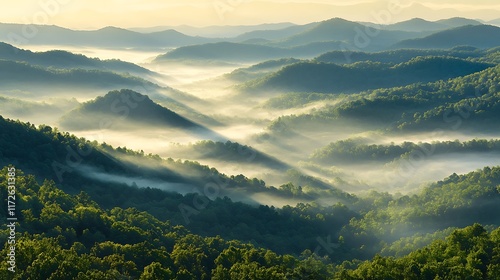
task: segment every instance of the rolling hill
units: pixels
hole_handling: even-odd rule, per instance
[[[0,59],[21,62],[26,62],[32,65],[47,67],[51,67],[69,69],[75,68],[112,71],[116,72],[138,74],[145,74],[150,75],[154,73],[133,63],[126,62],[119,60],[102,60],[95,58],[90,58],[83,55],[75,54],[65,51],[56,50],[44,52],[33,52],[28,50],[20,49],[8,44],[0,42]]]
[[[202,127],[170,110],[159,105],[153,102],[149,97],[133,91],[124,89],[119,91],[112,91],[104,96],[85,103],[76,109],[64,115],[61,119],[60,123],[63,128],[83,130],[88,129],[100,129],[102,125],[102,121],[107,121],[112,123],[112,128],[119,128],[130,127],[135,125],[150,126],[171,127],[191,130],[202,129]]]
[[[261,77],[278,70],[287,65],[288,65],[300,62],[301,60],[293,58],[284,58],[282,59],[265,61],[245,68],[239,68],[223,76],[231,80],[240,82],[247,81]]]
[[[352,65],[342,66],[334,64],[310,62],[304,62],[293,64],[263,78],[245,83],[240,88],[245,91],[249,91],[254,93],[268,91],[338,93],[342,92],[349,93],[371,89],[401,86],[416,83],[423,83],[462,76],[481,71],[491,66],[490,64],[470,62],[465,60],[443,57],[421,57],[393,66],[389,64],[373,63],[357,63]]]
[[[49,69],[38,66],[33,66],[23,62],[19,62],[4,60],[0,60],[0,88],[6,90],[17,90],[38,91],[42,89],[50,89],[54,92],[61,91],[74,90],[77,86],[80,92],[82,90],[106,89],[143,87],[156,88],[160,88],[156,85],[143,79],[133,76],[106,71],[98,70],[70,69]]]
[[[314,59],[316,60],[314,61],[327,63],[348,64],[365,61],[396,64],[402,63],[410,60],[413,58],[420,56],[444,56],[464,59],[481,57],[485,55],[485,53],[479,50],[472,48],[469,49],[455,48],[450,50],[428,49],[429,50],[421,49],[400,49],[373,53],[363,52],[341,51],[334,51],[323,54]]]
[[[181,47],[158,57],[153,62],[159,62],[173,60],[209,60],[232,61],[254,61],[265,60],[282,57],[283,55],[283,49],[279,48],[259,45],[224,42],[217,43],[212,43]]]
[[[469,25],[435,33],[424,38],[407,40],[398,43],[392,46],[393,49],[402,48],[409,48],[428,49],[432,48],[437,49],[447,49],[459,46],[470,46],[480,48],[491,48],[500,46],[500,28],[489,25]]]
[[[292,57],[297,58],[311,58],[331,50],[340,50],[345,47],[350,45],[339,41],[326,41],[324,42],[314,42],[288,48],[246,43],[221,42],[187,46],[178,48],[167,53],[159,56],[154,59],[153,63],[160,63],[170,61],[213,61],[234,63],[237,62],[243,63],[254,62],[259,62],[272,59],[288,58]]]

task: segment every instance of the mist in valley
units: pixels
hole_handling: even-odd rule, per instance
[[[151,80],[153,84],[142,87],[140,83],[132,88],[168,109],[172,109],[187,119],[201,124],[207,132],[195,131],[180,127],[172,127],[155,124],[153,120],[138,121],[128,117],[111,117],[105,112],[84,117],[86,123],[95,124],[93,129],[68,125],[68,114],[83,103],[105,94],[106,90],[71,91],[72,100],[60,99],[68,93],[67,89],[27,84],[23,91],[15,95],[17,99],[2,99],[2,114],[13,119],[22,118],[33,123],[60,126],[65,130],[92,141],[104,142],[111,145],[158,155],[164,158],[191,160],[213,167],[228,175],[244,174],[250,177],[260,178],[274,186],[287,183],[290,178],[281,175],[284,171],[293,169],[317,178],[332,186],[347,192],[360,194],[373,190],[394,193],[415,193],[425,184],[442,179],[453,173],[461,174],[489,165],[499,164],[493,156],[487,160],[481,155],[468,155],[457,161],[460,156],[427,156],[415,166],[398,159],[390,163],[371,162],[359,164],[341,163],[319,167],[308,159],[315,150],[332,142],[353,138],[362,139],[364,143],[377,144],[401,143],[405,141],[418,142],[442,141],[458,139],[464,141],[481,137],[457,132],[437,134],[393,134],[384,132],[383,127],[375,126],[350,118],[322,120],[309,117],[323,110],[330,110],[356,99],[355,95],[337,95],[282,92],[256,96],[240,91],[241,78],[234,80],[231,75],[250,75],[250,79],[267,75],[295,61],[267,63],[272,67],[254,66],[246,61],[227,63],[202,63],[194,61],[155,61],[156,57],[169,51],[159,50],[146,51],[123,49],[75,48],[63,47],[68,51],[102,59],[120,59],[140,65],[157,75]],[[196,150],[191,147],[203,139],[223,143],[228,141],[252,147],[252,152],[240,152],[240,158],[229,160],[202,149]],[[272,166],[260,163],[254,159],[256,151],[280,162],[280,166]],[[36,46],[32,51],[48,51],[56,46]],[[335,169],[337,172],[324,172],[327,168]],[[43,96],[47,102],[35,101]],[[4,96],[11,96],[6,88]],[[262,196],[258,203],[264,203]],[[292,95],[295,101],[289,101]],[[77,118],[75,123],[82,123]]]
[[[491,7],[491,11],[458,12],[468,5],[415,3],[389,6],[382,2],[335,5],[328,3],[298,3],[218,1],[211,4],[147,4],[135,2],[107,14],[101,4],[103,20],[87,23],[106,26],[78,29],[38,24],[0,23],[0,146],[2,187],[12,195],[11,177],[15,177],[20,211],[0,211],[1,215],[18,215],[23,224],[15,235],[24,250],[17,250],[20,278],[33,278],[33,270],[46,279],[64,275],[70,278],[199,279],[308,279],[461,278],[488,279],[499,273],[498,254],[500,183],[500,31],[492,13],[499,8],[484,1],[479,7]],[[334,17],[310,21],[255,23],[250,12],[267,4],[270,12],[286,15],[289,8],[302,15],[310,11],[359,8],[372,11],[370,23]],[[199,25],[169,24],[186,9]],[[115,14],[134,16],[135,29],[107,24],[122,21]],[[202,26],[208,5],[211,17],[220,16],[214,25]],[[413,13],[441,19],[443,11],[456,17],[435,20],[407,16]],[[53,252],[57,259],[39,260],[45,251]],[[254,24],[230,26],[237,18]],[[153,6],[158,16],[145,17]],[[477,15],[474,19],[457,17],[464,14]],[[53,22],[61,20],[58,16],[46,15]],[[25,35],[28,29],[37,30],[33,36]],[[69,265],[52,265],[65,259]],[[78,6],[66,7],[78,12]]]
[[[455,129],[434,132],[422,131],[395,131],[393,127],[401,118],[403,111],[375,117],[357,111],[361,100],[377,98],[377,91],[368,90],[356,92],[318,92],[301,88],[260,88],[257,92],[251,87],[274,77],[291,65],[295,67],[316,63],[314,56],[273,58],[263,56],[260,60],[250,61],[244,57],[225,60],[220,56],[210,59],[189,58],[189,52],[184,59],[165,59],[175,48],[153,48],[149,49],[84,47],[39,45],[28,48],[37,55],[55,49],[98,59],[96,63],[119,60],[136,64],[145,70],[140,73],[118,72],[84,72],[89,78],[75,79],[65,82],[64,73],[46,72],[50,80],[31,80],[19,87],[16,83],[0,85],[3,97],[0,101],[0,111],[5,117],[27,121],[37,125],[48,124],[89,140],[175,161],[189,161],[212,168],[228,176],[243,176],[263,180],[271,191],[254,193],[243,190],[231,190],[218,193],[218,197],[228,196],[236,201],[280,207],[301,202],[314,202],[327,206],[341,201],[334,192],[340,191],[364,197],[374,191],[401,195],[419,193],[421,189],[454,173],[463,174],[488,166],[500,165],[495,153],[453,153],[437,154],[418,148],[407,158],[396,157],[385,161],[369,159],[356,161],[338,159],[333,163],[320,162],[311,157],[317,150],[339,141],[354,139],[360,145],[398,145],[405,142],[428,143],[458,140],[462,142],[477,139],[496,139],[496,135],[485,133],[472,134]],[[157,188],[184,194],[194,192],[203,195],[203,190],[195,185],[200,171],[174,165],[167,168],[177,174],[187,174],[195,182],[181,183],[142,177],[131,177],[124,174],[106,174],[91,167],[81,170],[82,174],[103,182],[121,183],[131,186]],[[289,197],[274,191],[288,184],[301,188],[302,195]],[[161,168],[145,161],[118,155],[119,160],[152,169]],[[130,96],[120,96],[103,101],[111,92],[132,89]],[[113,77],[102,81],[88,80],[95,74]],[[462,54],[457,51],[456,56],[480,56],[476,53]],[[145,108],[141,108],[144,97],[151,101]],[[394,54],[378,53],[374,57],[392,56]],[[329,55],[323,55],[318,60],[326,60]],[[369,113],[376,112],[377,108],[369,108]],[[452,125],[442,122],[445,129]],[[406,50],[403,54],[411,58]]]

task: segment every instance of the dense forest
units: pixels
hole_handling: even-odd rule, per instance
[[[408,85],[419,82],[425,83],[440,80],[445,80],[470,74],[486,69],[492,66],[484,63],[468,61],[456,58],[438,57],[428,56],[430,57],[418,57],[396,65],[373,62],[360,62],[344,66],[332,63],[310,62],[301,62],[286,66],[277,72],[263,78],[243,84],[242,90],[256,92],[267,90],[302,91],[306,90],[324,93],[351,93],[370,89],[385,88]]]
[[[299,205],[295,208],[286,207],[279,211],[260,207],[256,216],[242,205],[235,204],[230,216],[224,217],[221,212],[213,214],[219,219],[216,223],[233,219],[236,209],[249,218],[253,227],[257,218],[265,215],[269,228],[274,230],[275,241],[280,240],[276,234],[284,229],[301,228],[299,241],[310,235],[316,236],[320,229],[308,223],[328,224],[331,228],[339,216],[354,217],[341,231],[342,235],[332,243],[328,234],[326,243],[326,247],[315,246],[295,254],[288,244],[294,244],[292,240],[283,243],[282,253],[276,253],[255,241],[245,243],[240,241],[249,230],[248,226],[240,231],[232,231],[234,240],[226,240],[218,235],[201,236],[192,233],[182,225],[175,225],[167,219],[162,221],[147,213],[131,208],[114,207],[106,209],[95,202],[83,191],[76,195],[70,195],[59,189],[53,181],[46,180],[41,184],[33,175],[24,175],[21,170],[16,170],[16,197],[19,221],[18,230],[15,279],[24,279],[36,275],[36,279],[109,279],[124,278],[157,279],[296,279],[400,279],[405,275],[414,279],[442,277],[466,277],[472,275],[472,279],[493,279],[498,276],[499,262],[498,229],[490,232],[478,224],[452,231],[444,241],[438,240],[403,257],[382,257],[377,254],[372,260],[361,263],[342,261],[359,253],[357,248],[363,240],[373,242],[367,235],[368,231],[383,235],[389,230],[373,227],[384,216],[376,210],[370,210],[361,218],[339,205],[312,216],[315,210],[313,205]],[[453,210],[449,215],[456,216],[458,211],[480,211],[478,217],[484,216],[483,222],[498,221],[494,213],[498,213],[498,182],[489,190],[483,186],[500,171],[488,169],[481,172],[459,177],[452,177],[425,191],[419,196],[393,199],[385,195],[374,195],[371,207],[378,207],[397,220],[388,224],[395,225],[417,219],[447,226],[441,222],[448,219],[438,214]],[[411,209],[414,204],[427,203],[426,212],[406,213],[401,217],[397,208]],[[1,200],[6,202],[8,167],[2,168]],[[289,216],[285,220],[294,224],[278,226],[272,222],[280,216]],[[225,208],[231,204],[221,201],[206,212]],[[451,194],[451,199],[444,197],[434,200],[432,193]],[[7,262],[2,262],[2,277],[8,279]],[[463,188],[462,195],[455,198],[456,188]],[[477,178],[480,182],[471,188],[467,186],[468,182],[476,182]],[[3,229],[0,234],[7,238],[9,229]],[[475,203],[481,201],[481,205],[467,206],[468,201]],[[3,208],[0,213],[4,219],[8,214]],[[206,227],[216,230],[208,219]],[[9,250],[7,245],[1,252],[6,256]],[[332,253],[331,257],[319,257],[325,253]],[[353,234],[349,231],[361,230],[360,234]],[[497,201],[487,202],[488,197]],[[302,218],[305,224],[300,226]],[[465,219],[461,224],[469,223]],[[297,214],[296,219],[289,219]]]
[[[349,199],[348,203],[324,207],[314,203],[278,208],[263,206],[252,206],[232,201],[228,198],[217,198],[201,209],[194,209],[190,201],[211,201],[196,194],[181,195],[148,188],[142,189],[124,184],[101,183],[74,173],[60,184],[41,180],[18,171],[18,199],[23,233],[18,241],[24,251],[49,250],[53,257],[41,262],[44,266],[36,268],[42,255],[33,253],[18,265],[29,275],[36,269],[42,270],[44,277],[60,273],[81,277],[115,277],[120,274],[138,277],[144,273],[166,273],[177,279],[198,279],[223,273],[222,279],[248,273],[262,271],[251,279],[305,279],[309,274],[311,279],[351,276],[358,277],[371,263],[362,263],[356,270],[344,260],[376,258],[372,262],[381,261],[396,266],[418,255],[420,250],[401,259],[383,258],[374,255],[378,253],[401,256],[428,244],[436,238],[425,238],[422,244],[422,234],[449,233],[451,228],[464,227],[477,222],[494,227],[498,223],[500,172],[498,168],[486,169],[461,176],[454,175],[425,189],[418,195],[397,197],[386,193],[372,193],[367,197]],[[43,145],[43,137],[59,137],[63,146],[84,150],[92,143],[41,127],[41,134],[26,124],[4,121],[3,132],[9,126],[15,127],[19,133],[32,130],[30,139]],[[451,263],[429,270],[427,263],[433,260],[416,258],[415,270],[439,276],[455,265]],[[132,171],[131,167],[119,165],[96,149],[86,160],[99,160],[101,167]],[[3,158],[10,158],[13,154],[22,152],[11,143],[21,143],[11,127],[11,139],[3,139]],[[481,247],[486,253],[480,264],[486,268],[478,271],[486,275],[496,268],[493,250]],[[495,142],[473,142],[467,143],[444,143],[443,147],[452,146],[457,148],[493,146]],[[450,254],[466,262],[478,249],[461,249]],[[29,170],[45,170],[27,157],[18,165],[24,165]],[[70,263],[61,264],[56,260],[66,258],[80,264],[82,269],[68,270]],[[235,251],[231,261],[223,265],[219,263],[220,255]],[[421,250],[437,250],[435,246],[447,246],[437,242]],[[33,145],[33,151],[24,150],[25,154],[37,157],[37,147]],[[118,152],[136,155],[136,153],[119,147]],[[466,275],[472,268],[466,267],[457,275]],[[275,255],[273,262],[264,261],[269,254]],[[54,172],[48,170],[38,175],[46,177]],[[245,257],[248,251],[256,250],[252,258]],[[474,231],[486,232],[478,224]],[[491,237],[486,233],[480,233],[486,241]],[[229,178],[239,185],[239,178]],[[281,187],[292,190],[294,185]],[[456,231],[450,236],[459,235],[461,231]],[[3,177],[9,172],[4,168]],[[5,178],[2,187],[7,188]],[[107,145],[103,149],[113,149]],[[379,273],[389,273],[382,269]],[[3,208],[2,215],[7,216]]]
[[[500,279],[500,40],[500,21],[493,18],[472,19],[457,17],[431,21],[417,17],[400,22],[373,23],[334,18],[299,24],[290,22],[250,25],[226,25],[238,18],[248,20],[249,10],[266,2],[217,1],[209,5],[192,5],[199,11],[189,16],[201,22],[203,6],[214,8],[225,25],[190,27],[179,21],[183,13],[162,13],[160,25],[147,27],[142,13],[154,6],[144,2],[122,6],[134,9],[134,16],[112,9],[138,27],[127,29],[110,25],[96,30],[71,29],[53,25],[0,24],[0,202],[0,217],[7,225],[0,229],[1,246],[0,279],[294,279],[395,279]],[[304,22],[321,10],[347,12],[356,5],[372,10],[375,17],[407,17],[407,12],[435,11],[425,4],[414,3],[400,15],[385,3],[381,11],[378,1],[330,7],[331,3],[285,3],[272,1],[278,16],[292,5]],[[58,18],[73,18],[62,9]],[[185,4],[165,5],[176,11]],[[105,16],[89,24],[103,25]],[[452,13],[454,9],[441,9],[438,13]],[[177,25],[165,25],[173,19]]]

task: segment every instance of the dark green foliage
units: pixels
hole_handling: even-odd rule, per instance
[[[208,130],[179,115],[174,112],[155,103],[149,97],[131,90],[123,89],[119,91],[112,91],[105,95],[83,104],[78,108],[64,115],[61,119],[61,127],[79,130],[117,128],[125,128],[133,126],[149,126],[153,125],[162,126],[165,128],[174,127],[190,130],[204,130]]]
[[[319,258],[307,249],[298,257],[277,254],[267,249],[233,240],[227,241],[219,237],[203,237],[189,233],[184,227],[161,221],[147,213],[131,208],[127,209],[117,208],[104,210],[83,192],[75,196],[69,195],[58,189],[53,182],[47,181],[39,185],[32,175],[25,176],[21,170],[16,170],[16,196],[19,221],[16,243],[16,272],[13,279],[109,279],[124,278],[161,279],[166,276],[175,279],[266,279],[329,279],[334,276],[339,279],[416,279],[441,277],[446,278],[496,279],[500,264],[499,229],[490,233],[478,224],[454,231],[444,241],[440,240],[400,258],[375,256],[372,260],[365,262],[344,262],[335,268],[329,258]],[[294,213],[299,214],[305,221],[319,219],[323,221],[323,226],[334,226],[338,221],[339,213],[348,209],[339,205],[329,208],[324,208],[317,214],[314,205],[300,205],[296,208],[284,207],[280,215],[295,217]],[[453,184],[466,186],[471,182],[479,180],[479,184],[484,185],[492,178],[497,178],[493,184],[498,184],[498,169],[485,169],[485,171],[452,177],[435,185],[435,192]],[[260,206],[254,216],[251,211],[241,209],[252,223],[259,216],[264,216],[266,221],[272,221],[275,210]],[[289,235],[291,230],[299,230],[300,221],[293,218],[294,226],[275,224],[268,234],[273,236],[283,230]],[[339,263],[346,259],[341,252],[353,245],[347,236],[339,237],[340,250],[333,255]],[[0,200],[5,202],[7,167],[0,172]],[[302,229],[303,236],[314,236],[320,229],[310,225]],[[11,279],[5,262],[1,262],[0,276],[5,279]],[[392,200],[385,198],[386,205],[400,204],[400,199]],[[427,189],[420,197],[427,199],[432,197]],[[8,235],[8,230],[2,229],[0,233],[3,239]],[[231,219],[220,213],[216,214],[221,219]],[[9,247],[5,246],[1,253],[5,256]],[[0,218],[6,219],[5,212],[0,211]],[[289,240],[283,240],[283,244],[296,244]],[[375,206],[383,208],[384,203],[376,202]],[[488,194],[471,196],[476,199]],[[450,200],[446,197],[439,201]],[[433,210],[428,204],[426,209]],[[377,196],[381,200],[385,196]],[[464,199],[467,194],[458,199]],[[231,214],[236,213],[228,209]]]
[[[353,139],[348,139],[329,144],[329,145],[323,148],[316,150],[311,156],[312,160],[319,163],[332,165],[344,163],[359,163],[367,161],[380,162],[387,162],[402,158],[409,158],[414,151],[428,151],[429,156],[458,153],[464,155],[471,153],[500,153],[500,140],[489,140],[479,139],[463,142],[457,141],[447,141],[441,142],[437,141],[429,143],[421,143],[405,142],[401,144],[379,145],[374,144],[370,145],[361,143]]]
[[[146,87],[158,88],[158,86],[140,78],[124,74],[120,74],[108,71],[96,70],[72,69],[59,70],[53,69],[47,69],[37,66],[33,66],[23,62],[0,60],[0,82],[3,89],[30,90],[37,86],[45,86],[50,87],[57,85],[59,90],[78,87],[84,89],[100,89],[123,88]]]
[[[361,93],[344,100],[337,105],[328,105],[321,109],[308,114],[284,116],[277,119],[269,127],[274,130],[285,127],[290,131],[297,128],[306,129],[313,123],[324,125],[325,127],[342,125],[343,121],[351,120],[359,122],[363,125],[369,125],[370,129],[380,129],[392,131],[407,130],[433,131],[438,128],[445,131],[462,129],[492,131],[498,126],[496,105],[500,88],[500,66],[495,66],[475,74],[453,79],[431,83],[419,83],[403,87],[375,90]],[[350,125],[344,125],[343,129],[348,129]]]
[[[277,72],[260,79],[243,84],[242,90],[254,92],[260,92],[268,90],[279,91],[334,93],[344,92],[349,93],[372,89],[393,87],[448,79],[463,76],[484,70],[492,66],[488,64],[447,57],[418,57],[406,62],[395,65],[377,63],[373,62],[359,63],[342,66],[330,63],[304,62],[289,65]]]
[[[135,279],[218,279],[241,279],[241,275],[255,279],[283,279],[296,278],[299,274],[304,277],[327,277],[333,275],[333,265],[327,264],[327,259],[322,260],[313,256],[301,259],[288,255],[278,255],[274,252],[237,241],[226,241],[219,237],[203,237],[191,234],[183,226],[173,226],[168,222],[163,222],[144,212],[139,212],[135,208],[103,210],[84,193],[74,196],[69,195],[56,188],[53,182],[47,181],[39,185],[33,176],[24,176],[22,171],[17,170],[16,183],[16,197],[19,221],[17,229],[15,274],[7,271],[7,261],[0,264],[0,278],[5,279]],[[6,205],[7,182],[7,167],[0,172],[0,200]],[[8,235],[9,229],[1,229],[0,234],[3,241]],[[4,246],[0,253],[6,256],[10,246]],[[6,212],[0,211],[0,218],[6,219]],[[223,277],[227,272],[230,278]],[[314,262],[314,268],[308,265]]]
[[[463,227],[475,223],[490,224],[498,226],[500,222],[499,216],[495,214],[500,210],[500,195],[498,186],[500,185],[500,167],[491,168],[487,167],[482,170],[463,175],[454,174],[444,180],[425,188],[418,195],[396,197],[386,194],[373,192],[369,197],[361,201],[359,206],[363,208],[363,218],[350,220],[350,225],[344,228],[345,234],[340,234],[345,237],[345,244],[357,244],[375,253],[382,248],[381,243],[377,244],[363,236],[374,236],[389,244],[403,237],[407,237],[417,233],[422,234],[431,233],[437,230],[444,230],[450,227]]]
[[[440,240],[433,243],[404,257],[398,258],[376,256],[373,260],[362,263],[355,269],[350,269],[348,262],[337,268],[335,279],[431,279],[498,279],[500,263],[500,228],[488,233],[479,223],[474,225],[452,232],[444,241]]]
[[[2,155],[3,164],[13,164],[43,178],[55,180],[64,190],[74,194],[84,191],[104,209],[123,208],[133,207],[149,213],[162,220],[169,220],[174,224],[183,224],[196,233],[206,235],[219,235],[255,243],[281,252],[298,254],[308,248],[315,245],[316,233],[326,236],[330,234],[335,235],[355,214],[342,206],[327,208],[316,206],[305,206],[309,218],[298,208],[292,208],[294,214],[286,214],[279,209],[269,208],[259,208],[245,204],[233,202],[224,195],[230,195],[232,190],[248,194],[248,202],[254,204],[251,199],[252,194],[259,193],[283,198],[290,197],[299,197],[309,200],[311,196],[300,191],[300,185],[315,185],[329,190],[329,195],[336,199],[351,203],[356,198],[315,179],[296,172],[290,172],[290,179],[298,185],[275,188],[266,186],[264,181],[254,178],[248,178],[242,175],[227,176],[212,168],[190,161],[163,160],[158,156],[146,155],[123,148],[114,149],[108,145],[89,142],[45,126],[36,129],[33,125],[10,121],[0,118],[0,151]],[[153,180],[159,180],[166,184],[179,184],[177,191],[186,193],[198,190],[202,193],[206,184],[211,183],[219,188],[219,194],[210,200],[197,194],[182,195],[151,188],[139,188],[120,183],[103,182],[85,174],[85,170],[80,167],[93,167],[102,173],[139,178],[143,176]],[[75,162],[70,166],[66,160],[69,155],[74,160],[79,151],[86,151],[85,156],[81,155],[81,162]],[[180,205],[194,208],[195,214],[186,216],[180,211]],[[320,213],[324,216],[331,215],[330,226],[323,226],[324,219],[315,217]],[[210,202],[202,208],[196,206],[195,202],[201,199]],[[321,229],[313,234],[310,229]],[[54,163],[62,169],[53,169]],[[304,237],[304,232],[310,231],[310,235]],[[62,171],[60,180],[57,170]],[[293,248],[287,244],[297,244]]]
[[[398,49],[400,50],[395,50],[372,53],[348,51],[334,51],[323,54],[315,59],[315,61],[327,63],[348,64],[365,61],[385,63],[397,64],[409,61],[414,58],[422,56],[441,56],[452,57],[461,59],[478,58],[484,55],[484,52],[475,49],[469,50],[468,49],[464,50],[455,49],[451,50],[432,50],[410,49]]]

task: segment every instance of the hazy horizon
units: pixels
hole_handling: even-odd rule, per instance
[[[4,23],[32,24],[55,25],[71,29],[90,30],[111,26],[129,29],[165,26],[177,26],[186,25],[196,27],[267,24],[288,22],[298,24],[321,21],[336,17],[352,21],[372,22],[380,24],[389,24],[417,18],[433,21],[446,18],[461,17],[485,21],[500,19],[500,5],[497,1],[487,0],[477,1],[473,3],[465,1],[454,1],[444,0],[435,2],[402,0],[398,1],[363,1],[351,0],[333,1],[273,0],[253,1],[249,0],[233,1],[226,0],[206,1],[192,0],[179,2],[154,0],[146,1],[124,0],[115,0],[104,3],[93,0],[84,2],[71,0],[58,0],[43,2],[29,0],[18,3],[11,3],[8,8],[0,12],[0,17]]]

